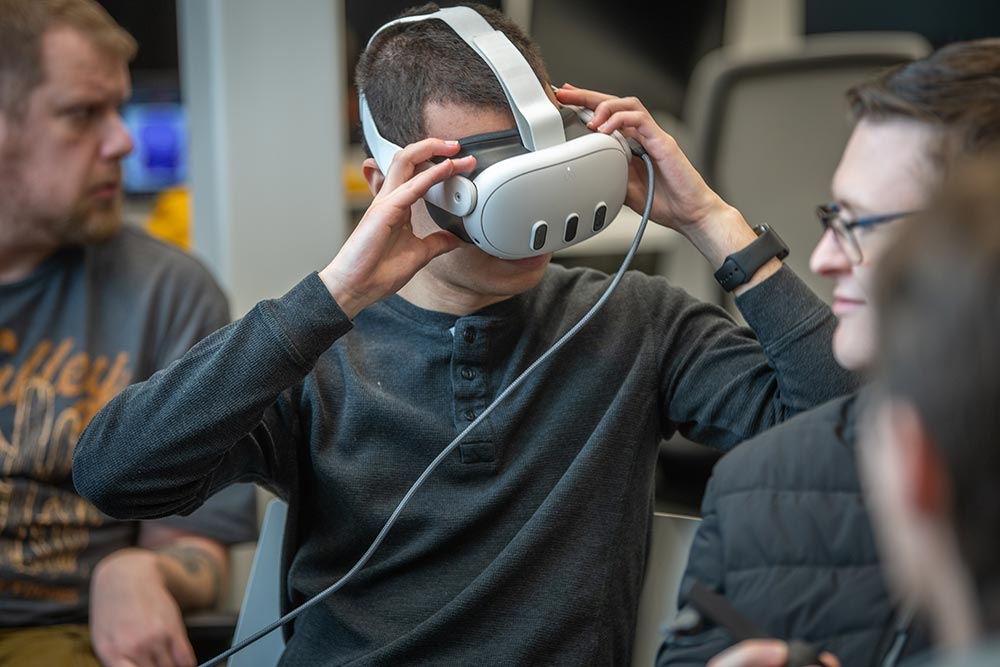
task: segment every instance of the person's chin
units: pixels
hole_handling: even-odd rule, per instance
[[[864,339],[865,334],[858,330],[862,328],[861,322],[841,319],[833,335],[833,355],[840,366],[850,371],[861,371],[866,369],[870,364],[873,353],[870,346]]]
[[[513,260],[504,260],[510,265],[522,271],[532,271],[544,268],[551,262],[552,254],[546,254],[537,256]]]
[[[123,223],[123,218],[120,205],[89,211],[86,215],[78,219],[75,224],[71,225],[67,235],[67,240],[82,243],[95,243],[107,240],[117,234]]]

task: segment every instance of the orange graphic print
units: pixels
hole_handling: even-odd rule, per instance
[[[129,383],[132,375],[127,354],[123,352],[111,359],[76,350],[74,338],[65,338],[57,344],[44,339],[20,358],[20,364],[0,363],[0,471],[0,568],[30,580],[0,580],[0,593],[26,598],[67,601],[76,591],[71,588],[48,585],[43,580],[77,580],[90,574],[81,571],[80,554],[89,545],[90,529],[103,525],[105,517],[72,490],[71,469],[73,450],[84,426],[102,406]],[[0,329],[0,361],[18,354],[18,338],[10,329]],[[39,576],[44,582],[29,581]],[[13,408],[13,420],[6,419]]]

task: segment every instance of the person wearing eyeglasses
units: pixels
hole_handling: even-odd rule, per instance
[[[703,520],[694,539],[679,598],[680,608],[687,606],[686,594],[695,581],[723,595],[738,610],[775,638],[735,643],[725,630],[703,620],[671,628],[659,653],[656,666],[779,667],[788,662],[788,639],[804,640],[819,648],[825,666],[886,667],[927,648],[929,639],[918,618],[915,622],[907,600],[893,598],[886,588],[856,468],[857,423],[873,392],[865,388],[798,416],[735,448],[717,464],[702,504]],[[847,92],[855,125],[832,182],[833,202],[816,210],[824,232],[811,257],[811,270],[835,282],[833,311],[838,320],[832,343],[834,356],[842,367],[867,375],[877,358],[872,293],[874,271],[889,248],[904,235],[913,213],[920,211],[953,163],[1000,143],[1000,38],[952,44],[923,59],[896,67]]]

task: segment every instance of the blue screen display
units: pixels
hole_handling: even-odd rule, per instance
[[[185,113],[181,104],[170,102],[129,103],[122,110],[122,117],[134,143],[134,150],[124,161],[124,188],[127,193],[154,193],[186,181],[188,168],[188,133]]]

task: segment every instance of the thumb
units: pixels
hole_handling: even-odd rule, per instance
[[[139,667],[139,665],[130,659],[124,657],[120,657],[115,659],[108,663],[105,667]]]
[[[171,636],[169,647],[171,657],[177,667],[195,667],[197,664],[193,648],[186,636],[182,635]]]
[[[838,658],[834,655],[828,652],[825,652],[820,655],[820,659],[825,667],[841,667],[841,664]]]
[[[776,640],[748,640],[740,643],[718,655],[708,663],[708,667],[783,667],[788,659],[788,648],[784,641]]]
[[[433,233],[421,239],[421,243],[424,247],[428,254],[428,261],[438,256],[446,253],[459,247],[463,241],[450,232],[441,230]]]

